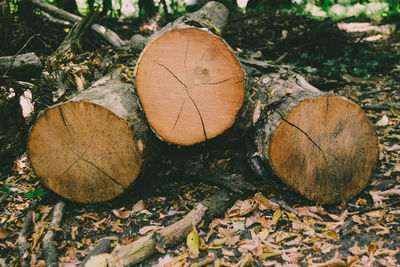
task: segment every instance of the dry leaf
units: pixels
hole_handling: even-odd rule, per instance
[[[388,117],[385,115],[377,122],[376,122],[375,126],[379,127],[383,127],[388,125],[389,121]]]
[[[161,227],[160,226],[150,225],[151,226],[146,226],[141,228],[139,231],[140,234],[143,235],[144,235],[151,231],[155,231],[161,229]]]
[[[268,210],[272,209],[275,210],[279,209],[279,205],[276,203],[272,201],[267,199],[262,193],[258,192],[254,195],[254,200],[258,202],[259,204],[259,209],[262,210]]]
[[[108,218],[105,218],[101,220],[96,222],[93,222],[93,224],[95,227],[95,231],[98,231],[96,230],[101,229],[103,232],[105,229],[105,225],[104,227],[103,223],[106,223],[107,219]]]
[[[354,222],[360,225],[367,225],[369,224],[365,221],[367,220],[365,220],[358,215],[353,215],[352,218],[353,222]]]
[[[97,221],[101,218],[100,217],[97,213],[86,213],[82,214],[82,217],[87,218],[93,219],[93,220]]]
[[[378,219],[382,217],[382,210],[373,210],[375,211],[371,211],[364,213],[368,216],[374,218],[378,218]]]
[[[350,251],[353,255],[358,256],[360,256],[366,253],[366,250],[365,249],[361,249],[360,246],[359,248],[356,242],[350,249],[349,247],[349,253]]]
[[[240,236],[239,235],[235,235],[237,236],[227,237],[225,240],[225,244],[230,247],[234,246],[235,245],[239,242],[240,238]]]
[[[373,200],[376,207],[383,201],[381,200],[385,200],[389,199],[390,196],[399,196],[400,194],[400,186],[398,185],[393,188],[385,191],[371,191],[369,192]]]
[[[221,225],[228,226],[229,224],[223,220],[218,218],[216,219],[215,219],[209,224],[209,228],[212,229],[216,227],[217,226]]]
[[[366,232],[368,232],[372,230],[375,230],[377,235],[381,235],[390,234],[390,229],[392,229],[392,227],[385,227],[381,225],[374,225],[376,226],[372,226],[365,229]]]
[[[6,230],[2,228],[0,228],[0,239],[4,239],[8,237],[8,233],[7,230]]]
[[[111,230],[112,232],[123,233],[123,229],[118,225],[119,221],[118,222],[114,222],[113,221]]]
[[[323,267],[327,266],[332,267],[343,267],[347,266],[345,261],[341,258],[338,251],[337,251],[332,259],[329,259],[328,261],[321,263],[314,263],[312,258],[309,260],[308,265],[314,267]]]
[[[348,210],[347,209],[339,216],[338,216],[334,214],[328,214],[330,218],[331,216],[331,218],[336,221],[340,221],[340,222],[345,220],[347,218],[348,214]]]
[[[127,210],[128,211],[122,211],[119,209],[113,209],[112,211],[116,217],[117,216],[119,218],[124,219],[128,218],[131,214],[131,211]]]
[[[132,214],[134,214],[138,213],[142,211],[146,208],[146,205],[144,201],[143,200],[139,200],[132,208]]]
[[[200,252],[199,249],[199,245],[200,245],[198,233],[196,228],[194,226],[193,228],[189,233],[187,236],[186,243],[192,257],[197,258]]]
[[[279,209],[275,211],[272,217],[272,221],[274,225],[276,225],[280,218],[282,214],[282,213],[281,209]]]

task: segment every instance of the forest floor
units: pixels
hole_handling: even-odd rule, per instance
[[[310,83],[322,90],[345,96],[361,106],[365,111],[376,129],[379,140],[379,162],[375,174],[364,191],[349,201],[334,205],[319,205],[306,200],[294,193],[273,176],[263,180],[252,175],[245,163],[244,147],[240,142],[217,147],[212,151],[185,151],[186,160],[179,162],[180,151],[171,156],[171,147],[165,146],[157,171],[150,177],[145,177],[125,194],[110,202],[93,205],[84,205],[63,200],[66,204],[61,225],[57,227],[55,240],[61,266],[77,266],[101,238],[111,239],[113,248],[131,243],[150,232],[180,220],[197,203],[221,189],[217,182],[213,184],[203,176],[209,170],[244,174],[255,189],[233,200],[232,206],[217,218],[202,223],[191,234],[199,237],[199,253],[194,253],[192,248],[198,246],[182,240],[163,254],[155,255],[144,262],[143,266],[171,264],[168,266],[281,266],[399,266],[400,260],[400,33],[392,30],[394,26],[385,24],[317,22],[303,17],[283,16],[268,18],[260,16],[232,19],[223,36],[235,51],[241,55],[287,65],[304,75]],[[41,185],[24,156],[16,161],[12,169],[0,179],[0,266],[16,265],[29,254],[31,266],[44,266],[43,236],[48,231],[54,205],[62,199]],[[17,240],[29,210],[34,210],[32,227],[27,234],[29,249],[27,255],[19,255]],[[115,59],[119,53],[103,49],[108,56]],[[94,62],[95,54],[100,52],[93,51],[88,57]],[[126,28],[119,26],[121,35],[126,34]]]

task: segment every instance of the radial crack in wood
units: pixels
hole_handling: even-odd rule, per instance
[[[191,27],[176,29],[165,32],[150,42],[143,51],[139,59],[136,71],[137,92],[150,126],[163,140],[180,145],[192,145],[209,139],[221,134],[233,124],[237,114],[243,103],[244,97],[244,75],[240,64],[224,41],[207,31]]]
[[[332,203],[350,198],[357,194],[365,187],[375,168],[377,161],[378,150],[376,133],[367,117],[358,106],[346,100],[332,96],[324,96],[305,100],[291,110],[283,119],[271,136],[269,149],[265,151],[268,155],[272,168],[282,180],[307,198],[325,203]]]
[[[122,76],[120,68],[102,78],[86,90],[77,95],[69,101],[49,108],[40,115],[30,131],[28,143],[28,154],[33,168],[38,176],[45,185],[56,193],[70,200],[85,203],[92,203],[110,200],[123,193],[137,178],[142,173],[145,166],[152,164],[153,160],[158,153],[158,149],[153,145],[155,140],[140,111],[137,97],[131,91],[132,85],[121,81]]]

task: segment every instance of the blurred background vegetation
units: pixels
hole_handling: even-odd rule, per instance
[[[300,15],[307,15],[317,19],[329,19],[335,21],[351,18],[355,20],[374,20],[379,22],[383,19],[400,14],[400,0],[219,0],[232,10],[243,13],[280,10],[282,12],[298,13]],[[98,7],[101,11],[103,16],[120,17],[152,17],[158,14],[168,19],[172,19],[178,17],[188,11],[193,11],[202,6],[208,0],[44,0],[72,13],[83,15],[87,14],[92,9]],[[17,15],[19,4],[24,1],[18,0],[0,0],[0,9],[3,20],[6,13]]]
[[[234,49],[239,48],[244,51],[259,51],[264,59],[289,64],[297,67],[298,71],[312,75],[320,74],[330,78],[335,78],[345,72],[368,80],[376,71],[399,65],[399,55],[382,50],[377,54],[367,42],[367,38],[378,37],[383,40],[389,36],[398,36],[400,21],[400,0],[217,0],[230,8],[230,20],[223,36]],[[77,15],[85,16],[92,8],[100,11],[99,23],[112,29],[123,39],[128,40],[136,33],[146,35],[187,12],[192,12],[204,5],[209,0],[43,0]],[[27,0],[0,0],[0,56],[15,55],[22,46],[25,51],[34,51],[39,55],[49,55],[56,49],[65,36],[71,26],[67,27],[61,24],[46,22],[45,13],[31,6]],[[349,30],[356,31],[358,27],[370,28],[377,33],[370,37],[365,33],[359,33],[356,39],[342,31],[341,24],[348,24],[353,22],[368,22],[368,25],[354,23]],[[97,42],[94,35],[86,38],[86,49],[95,50],[103,46]],[[322,87],[328,84],[324,81],[317,85]],[[385,24],[385,28],[376,26]]]

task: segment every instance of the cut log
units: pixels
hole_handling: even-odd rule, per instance
[[[255,151],[251,157],[252,166],[258,174],[265,177],[269,174],[262,168],[265,162],[272,170],[282,181],[308,199],[321,203],[335,203],[352,198],[364,188],[373,174],[378,160],[378,142],[375,130],[362,109],[355,104],[343,98],[324,94],[306,82],[304,78],[287,70],[281,69],[276,73],[264,74],[260,76],[256,85],[259,92],[255,97],[259,101],[258,106],[266,106],[264,112],[260,116],[254,138]],[[274,96],[266,101],[265,95]]]
[[[24,54],[13,56],[0,57],[0,75],[7,75],[12,76],[18,79],[28,79],[37,77],[41,74],[42,68],[42,64],[38,56],[33,53]]]
[[[63,197],[73,201],[85,203],[92,203],[106,201],[114,198],[124,192],[135,180],[146,166],[157,153],[157,149],[150,149],[153,141],[151,132],[139,110],[137,98],[132,92],[132,84],[122,82],[120,70],[116,70],[102,78],[85,91],[79,94],[67,102],[50,107],[41,114],[30,131],[28,143],[28,154],[33,168],[40,179],[47,187]]]
[[[171,143],[182,145],[192,145],[209,139],[219,135],[232,126],[237,114],[243,103],[244,97],[244,75],[241,65],[224,41],[211,33],[207,31],[191,27],[186,27],[165,32],[150,42],[143,51],[138,61],[136,72],[136,81],[139,98],[148,121],[153,130],[164,140]]]

